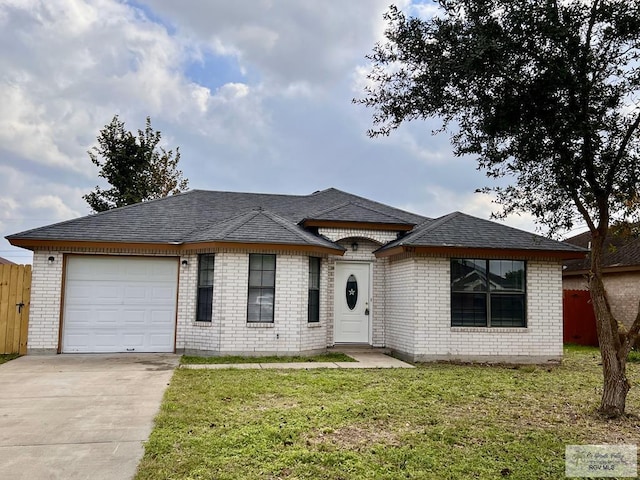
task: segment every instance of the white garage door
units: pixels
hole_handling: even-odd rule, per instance
[[[71,256],[67,258],[63,324],[62,351],[66,353],[78,352],[87,353],[122,352],[174,352],[178,263],[176,258],[111,257],[107,256]]]

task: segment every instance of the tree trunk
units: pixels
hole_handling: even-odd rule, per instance
[[[626,397],[630,387],[626,374],[626,362],[627,352],[620,340],[617,322],[613,316],[607,299],[601,272],[601,259],[604,243],[604,236],[592,235],[591,268],[589,286],[595,313],[598,336],[603,367],[603,390],[599,412],[609,418],[619,417],[625,413]]]

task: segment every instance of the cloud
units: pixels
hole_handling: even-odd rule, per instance
[[[430,136],[430,123],[418,122],[403,127],[389,137],[369,139],[365,132],[371,125],[371,111],[350,102],[362,92],[367,69],[365,56],[383,36],[388,0],[324,0],[320,2],[293,0],[213,0],[208,2],[161,0],[0,0],[0,237],[90,212],[82,197],[102,181],[86,153],[95,143],[99,131],[117,113],[130,131],[144,128],[145,117],[151,116],[153,128],[160,130],[165,148],[181,147],[180,167],[193,188],[304,194],[331,186],[427,215],[447,213],[453,209],[484,213],[488,206],[478,202],[471,192],[487,183],[470,159],[453,159],[446,135]],[[425,6],[404,0],[398,5],[412,13],[429,14]],[[0,255],[29,255],[0,241]]]
[[[335,0],[316,2],[293,0],[251,0],[196,2],[175,2],[171,0],[150,0],[141,2],[159,14],[178,31],[179,35],[191,38],[199,43],[202,49],[207,49],[219,55],[233,55],[246,71],[258,71],[268,85],[285,89],[291,85],[304,85],[313,90],[323,90],[344,80],[344,74],[352,68],[355,59],[362,60],[362,53],[368,51],[383,30],[382,13],[388,8],[388,0],[353,0],[346,2]]]

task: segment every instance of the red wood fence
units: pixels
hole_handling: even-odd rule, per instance
[[[563,339],[564,343],[570,343],[582,345],[598,346],[597,334],[595,316],[591,301],[590,292],[585,290],[563,290],[563,320],[564,330]]]

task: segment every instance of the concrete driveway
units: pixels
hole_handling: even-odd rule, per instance
[[[99,354],[93,355],[71,355],[25,356],[0,366],[0,478],[33,480],[48,479],[72,480],[76,479],[107,480],[131,479],[143,454],[143,443],[151,432],[153,419],[158,411],[164,392],[179,361],[179,356],[166,354]]]

